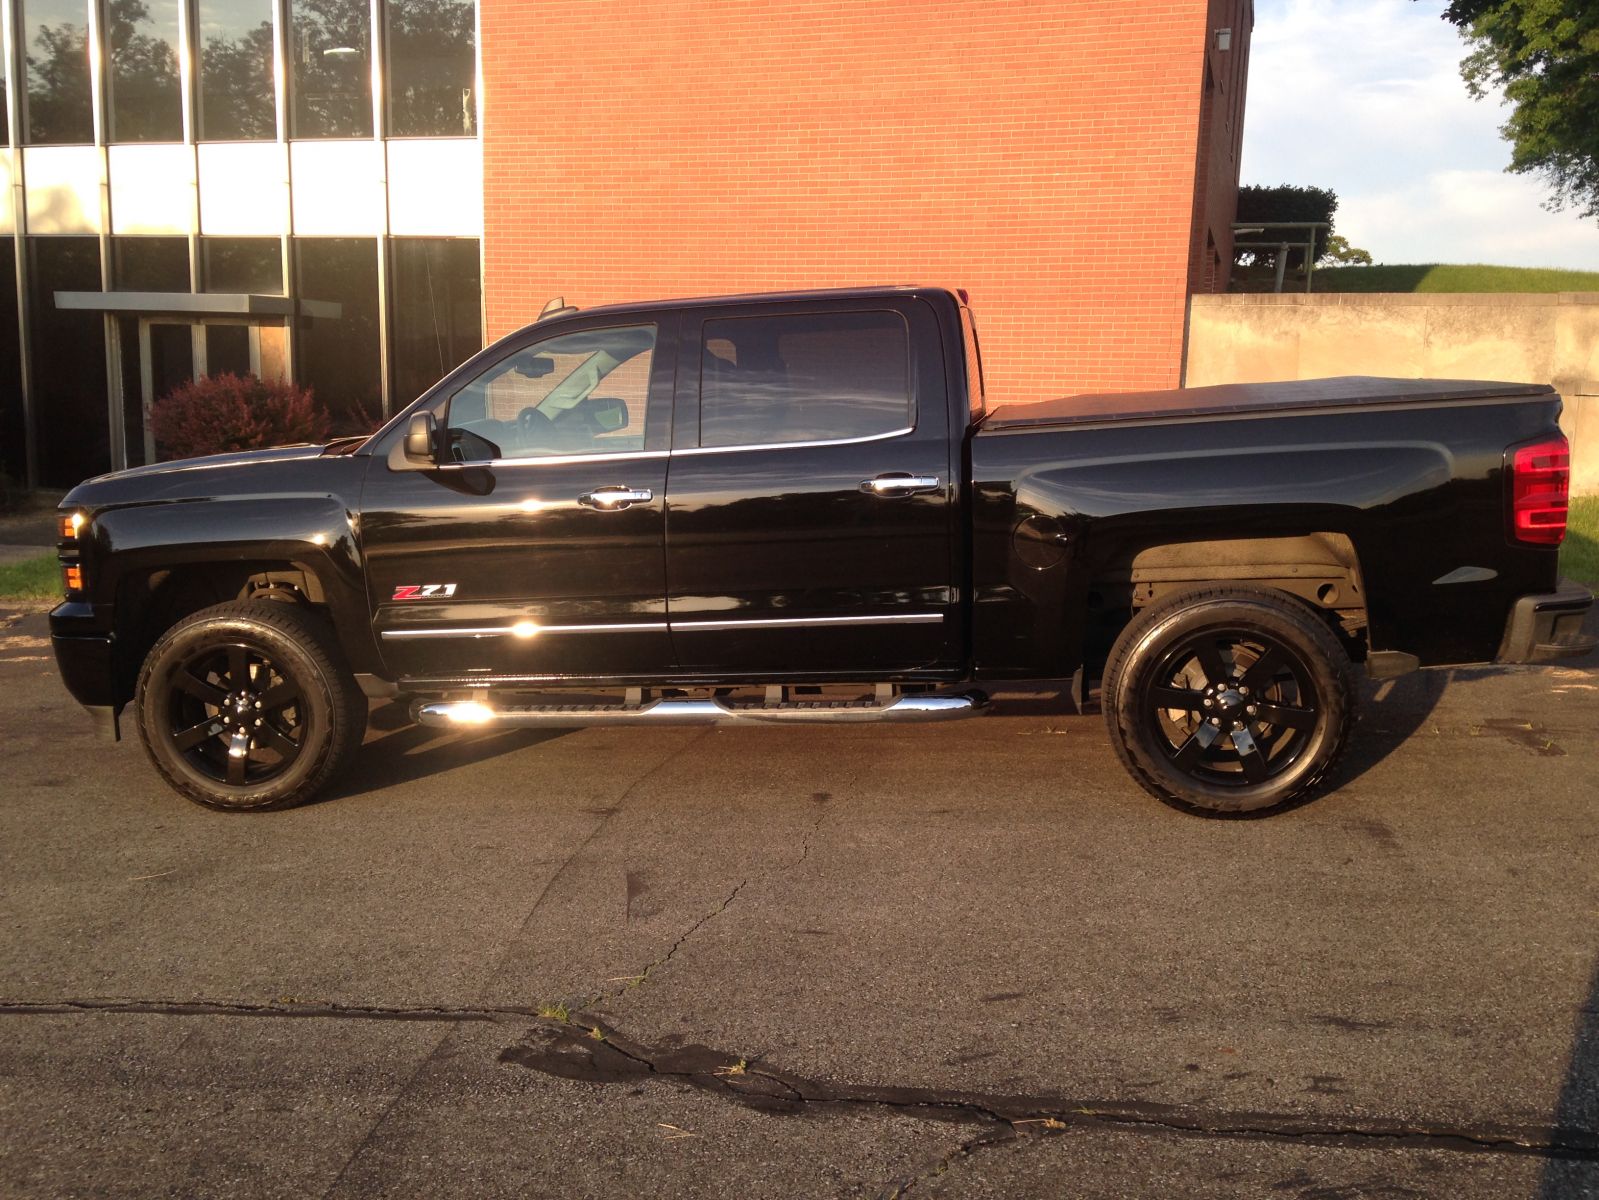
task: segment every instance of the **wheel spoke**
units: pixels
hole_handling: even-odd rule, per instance
[[[1191,712],[1199,712],[1202,707],[1203,694],[1199,691],[1169,686],[1156,686],[1151,693],[1153,704],[1156,709],[1175,709]]]
[[[1195,653],[1205,673],[1207,682],[1213,684],[1223,683],[1231,678],[1231,673],[1227,667],[1213,638],[1207,638],[1198,644]]]
[[[227,782],[234,786],[242,786],[246,781],[246,771],[248,763],[249,743],[249,735],[241,730],[236,730],[229,740],[227,764]]]
[[[299,700],[301,696],[300,690],[293,682],[285,681],[270,688],[261,696],[262,710],[267,713]]]
[[[173,679],[173,685],[180,691],[214,707],[220,707],[225,697],[225,691],[195,676],[192,671],[185,667],[177,672]]]
[[[1262,701],[1257,704],[1255,715],[1258,720],[1277,727],[1284,727],[1302,731],[1313,729],[1316,723],[1317,715],[1315,710],[1268,701]]]
[[[256,736],[263,745],[276,751],[286,759],[291,758],[298,753],[300,747],[269,720],[263,720],[259,728],[255,730]]]
[[[1240,764],[1244,775],[1249,782],[1256,784],[1264,782],[1268,778],[1269,768],[1261,749],[1249,732],[1243,729],[1234,731],[1232,738],[1233,743],[1238,752]]]
[[[231,686],[235,689],[245,689],[249,687],[248,657],[246,648],[242,646],[228,646],[227,651],[228,673]]]
[[[1268,645],[1264,652],[1245,672],[1240,682],[1258,693],[1269,684],[1284,664],[1283,654],[1275,647]]]
[[[175,748],[180,751],[190,750],[215,734],[218,729],[215,719],[209,717],[199,723],[183,730],[175,732],[172,736]]]
[[[1220,734],[1217,728],[1203,723],[1176,751],[1171,760],[1173,765],[1181,770],[1190,771],[1196,766],[1204,753]]]

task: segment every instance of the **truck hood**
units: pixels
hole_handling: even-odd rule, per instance
[[[264,494],[278,490],[275,469],[281,472],[288,463],[325,458],[336,462],[349,447],[347,439],[323,444],[304,444],[228,453],[156,463],[98,476],[82,482],[68,493],[62,504],[90,507],[247,493]]]

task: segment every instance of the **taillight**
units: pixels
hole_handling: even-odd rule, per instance
[[[1567,527],[1570,472],[1569,444],[1564,435],[1511,449],[1511,481],[1510,494],[1512,534],[1517,541],[1540,545],[1558,545],[1563,541]]]

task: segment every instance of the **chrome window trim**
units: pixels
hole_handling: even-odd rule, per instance
[[[642,451],[622,451],[591,454],[578,454],[535,456],[441,463],[438,469],[444,470],[470,468],[492,468],[546,464],[551,465],[567,465],[589,462],[611,462],[629,460],[654,460],[668,457],[671,452],[666,450]]]
[[[516,625],[457,627],[434,627],[415,629],[392,629],[381,631],[384,639],[444,637],[456,638],[521,637],[530,640],[552,633],[589,633],[683,631],[698,632],[737,630],[747,628],[790,628],[942,623],[946,616],[940,612],[927,613],[791,618],[742,618],[686,621],[538,626],[530,632],[518,634]]]
[[[904,436],[915,432],[915,425],[862,437],[767,443],[743,444],[723,446],[673,448],[669,453],[673,456],[700,454],[714,454],[789,449],[803,449],[871,443]]]

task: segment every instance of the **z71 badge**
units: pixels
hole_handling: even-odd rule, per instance
[[[401,585],[395,588],[391,599],[396,601],[429,598],[444,598],[453,597],[457,587],[457,583],[443,583],[445,584]]]

